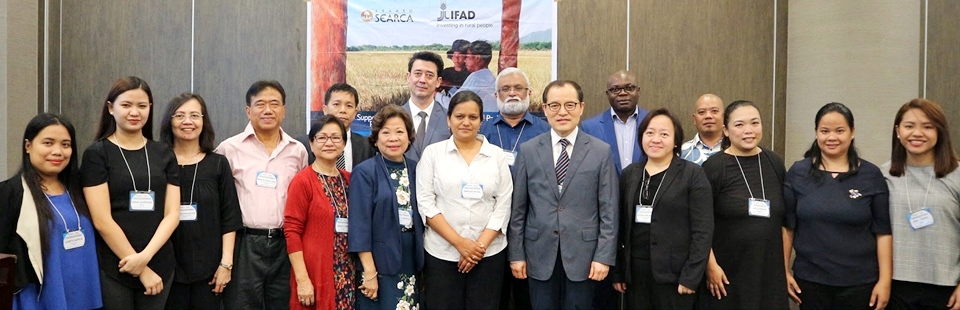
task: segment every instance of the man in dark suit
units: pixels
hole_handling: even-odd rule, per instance
[[[350,133],[347,137],[344,150],[337,162],[337,166],[348,171],[352,171],[354,166],[374,155],[374,151],[367,138],[355,132],[350,131],[350,127],[358,112],[357,107],[358,97],[358,93],[356,89],[350,85],[345,83],[337,83],[328,88],[324,97],[324,105],[322,110],[325,115],[333,115],[339,119]],[[309,163],[313,163],[315,156],[310,147],[309,137],[304,136],[298,139],[307,149]]]
[[[413,54],[408,63],[407,81],[410,93],[410,98],[402,107],[411,115],[415,128],[415,139],[405,154],[406,158],[418,161],[424,149],[430,144],[448,139],[451,133],[446,120],[447,110],[435,99],[437,91],[442,79],[438,74],[443,67],[443,60],[437,53],[426,51],[421,51]]]
[[[531,305],[535,309],[591,309],[596,283],[605,279],[610,269],[615,263],[618,222],[618,179],[609,146],[601,140],[578,132],[578,125],[585,106],[580,86],[572,81],[561,80],[552,82],[544,88],[543,105],[551,130],[524,143],[515,164],[514,193],[508,237],[510,266],[514,276],[521,279],[529,277]]]
[[[641,160],[643,156],[639,146],[637,132],[639,123],[647,115],[647,110],[638,107],[639,89],[634,75],[627,71],[619,71],[608,77],[606,94],[611,107],[609,112],[603,112],[585,121],[582,126],[584,132],[600,139],[610,145],[616,169],[618,174],[631,163]]]

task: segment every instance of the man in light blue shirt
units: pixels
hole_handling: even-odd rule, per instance
[[[457,92],[469,90],[479,95],[483,103],[483,112],[498,112],[495,94],[496,90],[496,78],[488,66],[492,59],[492,46],[487,42],[482,40],[478,40],[471,43],[467,50],[466,65],[467,69],[471,72],[461,87]]]
[[[697,134],[693,138],[682,145],[681,158],[700,165],[711,156],[723,150],[721,146],[723,138],[722,130],[724,105],[721,98],[713,94],[704,94],[697,99],[696,104],[695,111],[692,115],[697,130]]]
[[[641,160],[643,157],[637,137],[639,123],[647,115],[647,110],[638,107],[639,91],[635,76],[627,71],[618,71],[608,78],[606,92],[611,108],[608,112],[602,112],[596,116],[584,121],[581,127],[584,132],[600,139],[611,146],[611,151],[618,173],[631,163]]]

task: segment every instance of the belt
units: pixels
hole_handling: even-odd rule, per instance
[[[267,236],[268,238],[272,238],[276,236],[283,236],[283,227],[277,228],[263,229],[243,227],[242,231],[247,234],[254,235]]]

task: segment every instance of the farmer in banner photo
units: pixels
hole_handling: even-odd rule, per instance
[[[466,68],[471,72],[458,92],[467,90],[472,91],[480,96],[484,104],[483,112],[498,112],[495,95],[496,89],[496,79],[493,73],[488,67],[492,59],[492,46],[487,42],[482,40],[478,40],[471,43],[467,49],[466,64]]]

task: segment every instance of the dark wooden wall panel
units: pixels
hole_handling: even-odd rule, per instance
[[[960,14],[960,1],[932,0],[928,2],[929,8],[927,41],[927,54],[926,97],[940,103],[944,109],[951,127],[952,141],[955,151],[960,150],[960,76],[956,73],[960,67],[960,22],[957,18]]]
[[[190,34],[191,0],[157,0],[153,1],[63,1],[62,32],[61,46],[62,50],[62,97],[59,101],[63,112],[74,120],[81,148],[88,146],[94,137],[103,102],[113,81],[123,76],[134,75],[146,80],[151,86],[154,99],[154,132],[159,130],[159,118],[169,99],[182,91],[189,90],[190,76]]]
[[[282,126],[288,134],[297,137],[306,133],[305,119],[306,111],[305,95],[306,79],[306,5],[301,1],[274,1],[241,0],[237,1],[196,1],[195,66],[195,91],[203,96],[207,103],[219,142],[242,131],[249,122],[244,112],[246,92],[250,85],[258,80],[269,79],[280,81],[286,91],[286,116]]]
[[[626,69],[627,3],[622,0],[606,0],[602,1],[582,0],[557,1],[558,9],[557,17],[558,23],[558,78],[574,80],[580,84],[583,89],[586,105],[583,120],[610,107],[605,94],[607,78],[616,71]]]
[[[774,118],[773,92],[774,72],[774,0],[721,1],[679,0],[675,1],[633,0],[631,4],[630,68],[637,73],[641,89],[640,104],[647,109],[668,108],[681,119],[687,137],[692,137],[695,132],[691,115],[697,98],[704,93],[715,93],[727,104],[738,99],[751,100],[759,106],[765,121],[763,145],[769,147],[774,138],[771,134],[775,126],[783,128],[783,104],[785,100],[786,60],[786,1],[777,4],[783,21],[778,26],[778,60],[777,81],[779,110]],[[782,130],[776,136],[777,148],[782,153]]]

